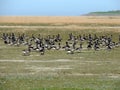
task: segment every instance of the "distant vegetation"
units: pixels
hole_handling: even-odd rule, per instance
[[[85,15],[86,16],[120,16],[120,10],[115,10],[117,11],[113,11],[101,12],[103,11],[97,12],[91,12]]]

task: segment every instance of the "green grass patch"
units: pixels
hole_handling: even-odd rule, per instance
[[[109,51],[107,50],[93,51],[95,50],[83,50],[82,52],[73,54],[67,54],[66,51],[48,50],[45,53],[45,55],[40,55],[40,53],[36,52],[32,52],[30,56],[23,56],[22,54],[22,50],[28,47],[21,45],[20,47],[14,46],[4,45],[3,41],[1,39],[0,42],[0,90],[120,90],[120,60],[120,47],[116,48],[113,49]],[[93,34],[91,35],[97,34],[98,36],[105,35],[113,35],[113,39],[114,41],[118,41],[118,35],[120,35],[120,33],[119,32],[109,31],[105,31],[101,32],[97,30],[78,30],[58,29],[37,29],[35,30],[33,29],[24,31],[30,38],[33,33],[36,37],[39,33],[40,34],[44,37],[48,35],[55,35],[59,33],[60,33],[63,38],[62,43],[64,45],[69,33],[73,33],[74,35]],[[4,28],[0,29],[0,35],[5,32],[9,33],[14,32],[17,34],[20,33],[24,33],[19,30],[18,30],[10,28]],[[86,44],[83,46],[86,47]],[[12,60],[16,60],[17,61],[12,61]],[[24,61],[19,61],[22,60]]]

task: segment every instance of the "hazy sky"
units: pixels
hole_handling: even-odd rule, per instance
[[[9,16],[11,15],[16,16],[20,15],[25,16],[29,15],[27,16],[77,16],[88,13],[88,12],[103,11],[120,10],[120,0],[0,0],[0,15],[5,16]]]

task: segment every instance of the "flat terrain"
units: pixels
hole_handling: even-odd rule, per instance
[[[74,16],[76,17],[72,16],[74,17],[70,16],[65,16],[67,17],[63,16],[64,17],[60,16],[62,17],[56,16],[57,17],[52,16],[54,17],[50,16],[52,17],[48,16],[43,16],[39,17],[38,15],[38,17],[28,16],[24,17],[26,16],[10,16],[12,17],[6,16],[0,16],[0,23],[10,23],[21,24],[19,23],[24,24],[39,24],[37,23],[46,24],[52,24],[56,25],[71,24],[96,24],[94,23],[99,24],[118,24],[119,26],[120,22],[120,17],[118,16],[112,16],[114,17],[110,16],[97,16],[99,17],[95,16]]]
[[[26,48],[26,46],[22,45],[18,47],[13,45],[14,46],[6,45],[4,44],[2,39],[0,39],[0,90],[120,90],[120,47],[116,47],[111,50],[102,49],[98,51],[85,49],[83,50],[79,53],[71,54],[67,54],[66,51],[60,50],[53,50],[47,51],[46,50],[45,55],[41,55],[37,52],[33,52],[28,56],[23,56],[22,54],[22,50]],[[43,37],[49,35],[55,35],[59,33],[60,33],[63,39],[62,44],[68,39],[68,35],[69,33],[73,33],[74,35],[85,34],[87,35],[90,34],[94,35],[95,34],[99,36],[102,35],[113,35],[113,40],[117,42],[118,41],[118,37],[120,34],[120,17],[109,17],[105,16],[107,17],[0,17],[0,36],[1,38],[3,32],[8,33],[14,32],[16,34],[20,33],[24,33],[31,37],[32,34],[36,35],[41,34]],[[86,44],[82,47],[86,48]]]

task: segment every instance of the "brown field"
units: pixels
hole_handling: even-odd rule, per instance
[[[114,17],[110,16],[97,16],[99,17],[95,16],[97,17],[93,16],[60,16],[62,17],[56,16],[39,16],[35,17],[31,16],[0,16],[0,23],[24,23],[22,24],[27,23],[47,23],[60,24],[62,23],[71,24],[69,23],[74,24],[79,24],[83,23],[84,25],[84,23],[88,24],[90,23],[105,24],[114,24],[119,25],[120,23],[120,17],[118,16],[112,16]]]

